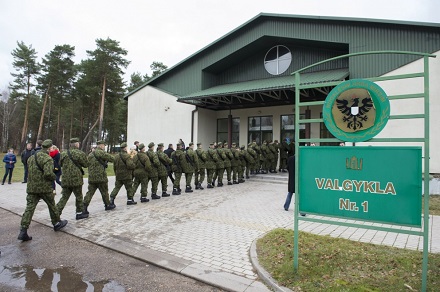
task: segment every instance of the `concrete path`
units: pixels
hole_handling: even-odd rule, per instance
[[[75,221],[74,195],[72,195],[61,217],[70,221],[64,231],[84,239],[221,288],[232,291],[269,291],[266,285],[261,282],[255,267],[251,263],[249,253],[254,240],[275,228],[293,228],[293,205],[287,213],[282,207],[285,199],[287,186],[285,182],[286,174],[277,174],[260,179],[254,177],[242,184],[211,189],[196,190],[192,193],[165,198],[131,206],[126,206],[126,192],[122,189],[115,201],[117,208],[112,211],[104,211],[100,193],[96,193],[89,207],[90,217],[85,220]],[[298,229],[316,234],[327,235],[360,241],[418,250],[423,248],[422,237],[409,235],[301,221]],[[10,185],[0,186],[0,206],[22,216],[26,202],[25,184],[14,183]],[[440,253],[440,216],[430,216],[430,231],[429,252]],[[40,202],[32,220],[51,226],[47,206]],[[110,192],[114,185],[114,176],[109,181]],[[32,231],[32,224],[29,231],[30,236],[38,237]],[[86,193],[87,181],[85,179],[84,194]],[[60,200],[59,187],[56,201]],[[139,194],[134,199],[139,202]]]

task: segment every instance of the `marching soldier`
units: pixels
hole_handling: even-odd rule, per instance
[[[240,159],[239,148],[237,151],[236,143],[232,143],[232,148],[229,150],[232,155],[231,163],[231,167],[232,173],[233,184],[237,184],[239,183],[238,178],[240,178],[239,171],[238,173],[239,166],[241,169],[241,164]]]
[[[247,152],[250,154],[253,159],[253,162],[251,162],[249,168],[250,166],[250,174],[256,174],[257,172],[257,165],[259,161],[259,156],[255,150],[254,151],[253,144],[251,143],[249,143],[247,148]]]
[[[80,144],[78,138],[72,138],[70,141],[70,149],[61,153],[60,164],[63,170],[62,183],[62,190],[61,194],[62,196],[57,205],[60,216],[64,208],[72,192],[73,192],[76,198],[76,220],[88,218],[89,214],[83,212],[84,210],[82,189],[84,172],[82,168],[88,167],[88,162],[86,154],[78,148]]]
[[[145,151],[145,146],[142,142],[138,147],[139,150],[138,154],[134,158],[135,169],[133,173],[134,173],[133,194],[135,194],[140,184],[141,186],[141,195],[140,202],[143,203],[149,202],[149,199],[147,198],[148,192],[148,174],[151,170],[152,166],[148,157]]]
[[[173,190],[172,194],[175,195],[180,195],[181,193],[180,186],[180,182],[183,170],[182,165],[182,160],[186,160],[185,155],[185,154],[182,149],[182,145],[179,141],[176,145],[176,150],[171,153],[171,158],[173,162],[172,165],[172,171],[174,172],[175,176],[174,182],[173,185]]]
[[[205,174],[208,161],[208,156],[206,152],[202,149],[202,143],[198,142],[197,145],[196,153],[198,160],[199,164],[199,168],[195,175],[195,188],[198,189],[203,190],[202,184],[205,178]]]
[[[190,142],[185,154],[186,159],[185,160],[182,164],[183,170],[185,174],[186,184],[185,192],[188,193],[193,192],[191,185],[192,177],[196,170],[197,172],[198,170],[198,160],[195,153],[193,149],[193,142]]]
[[[265,139],[261,147],[260,164],[261,162],[261,171],[263,174],[267,174],[269,169],[268,162],[268,154],[270,151],[267,146],[267,142]]]
[[[154,199],[160,199],[161,197],[157,195],[158,184],[159,180],[158,175],[159,177],[158,171],[161,164],[157,155],[154,151],[154,146],[155,146],[154,142],[150,142],[148,145],[148,151],[146,152],[152,166],[151,170],[148,175],[148,179],[152,182],[151,192],[152,192],[151,198]]]
[[[267,164],[268,164],[269,171],[272,173],[277,173],[276,169],[277,159],[277,151],[276,149],[273,141],[269,141],[267,148],[268,152],[267,156],[268,158]]]
[[[280,146],[280,163],[279,170],[282,172],[287,172],[287,165],[288,151],[288,147],[287,140],[288,139],[284,138]]]
[[[223,144],[223,148],[222,150],[225,155],[226,155],[226,160],[225,158],[224,162],[225,169],[227,176],[228,185],[232,185],[231,179],[232,179],[231,175],[232,171],[232,167],[231,160],[233,159],[233,155],[227,144]]]
[[[26,197],[27,203],[21,222],[21,229],[17,240],[25,241],[32,240],[32,237],[27,234],[27,230],[31,222],[35,210],[38,203],[41,199],[47,204],[52,223],[55,231],[58,231],[67,225],[67,220],[61,220],[54,199],[52,192],[52,182],[57,178],[53,171],[53,161],[49,154],[49,150],[52,145],[52,140],[45,140],[42,144],[42,150],[32,156],[28,160],[28,171],[27,198]]]
[[[214,149],[214,143],[210,143],[209,148],[207,152],[207,160],[205,164],[207,172],[207,188],[214,188],[213,181],[213,176],[216,170],[216,164],[219,159],[220,159]]]
[[[257,174],[261,172],[260,171],[263,173],[264,172],[262,169],[263,165],[262,164],[263,160],[262,153],[260,146],[256,143],[256,140],[253,140],[252,147],[257,154],[258,155],[258,159],[256,159],[256,169],[255,173]]]
[[[156,153],[160,162],[160,165],[158,169],[158,177],[161,182],[162,188],[162,197],[169,197],[170,195],[167,191],[167,184],[168,172],[167,170],[172,161],[163,151],[164,151],[164,144],[159,142]]]
[[[84,213],[89,214],[87,209],[91,201],[91,200],[97,189],[100,191],[105,208],[105,210],[111,210],[116,207],[114,203],[110,203],[108,188],[108,180],[106,171],[109,162],[114,162],[114,157],[108,153],[104,151],[105,147],[105,142],[102,140],[97,142],[97,148],[91,152],[88,156],[88,168],[89,172],[88,185],[88,190],[84,198]]]
[[[219,158],[216,163],[216,171],[213,177],[212,185],[214,186],[215,184],[215,180],[218,179],[217,187],[222,187],[223,185],[222,181],[225,169],[225,165],[224,162],[227,158],[225,153],[222,150],[222,142],[218,142],[216,146],[216,152]]]
[[[114,162],[113,166],[116,178],[115,182],[115,186],[113,190],[110,195],[110,200],[111,204],[114,204],[114,201],[118,193],[122,186],[124,186],[126,190],[127,194],[127,205],[134,205],[138,203],[133,200],[134,193],[133,192],[133,176],[132,174],[135,167],[133,160],[127,151],[127,143],[123,142],[121,145],[121,152],[115,156]]]

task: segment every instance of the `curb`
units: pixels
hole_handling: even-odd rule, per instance
[[[254,240],[251,245],[250,250],[250,260],[258,275],[263,281],[263,282],[273,290],[277,292],[293,292],[292,290],[286,287],[282,286],[280,286],[276,280],[272,278],[272,276],[259,264],[258,257],[256,249],[256,243],[260,238],[264,237],[267,233],[265,233]]]

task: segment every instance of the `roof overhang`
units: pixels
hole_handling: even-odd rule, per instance
[[[208,109],[215,110],[237,109],[246,108],[292,104],[294,103],[294,97],[295,77],[289,76],[274,77],[270,78],[220,85],[203,90],[178,98],[178,102],[185,103]],[[345,80],[349,75],[349,69],[340,69],[301,74],[301,85],[308,85]],[[313,99],[308,93],[304,93],[305,98]]]

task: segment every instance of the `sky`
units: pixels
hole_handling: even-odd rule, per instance
[[[440,0],[302,0],[163,0],[159,1],[145,0],[16,0],[0,0],[0,91],[5,90],[12,80],[11,72],[15,72],[11,52],[17,48],[17,42],[22,41],[36,50],[38,54],[38,62],[57,45],[69,44],[75,47],[75,63],[88,58],[86,51],[96,49],[96,39],[112,39],[119,42],[120,47],[128,51],[126,58],[131,63],[125,70],[124,79],[128,82],[131,74],[135,72],[151,75],[150,65],[155,61],[161,62],[170,68],[261,13],[268,13],[323,16],[380,19],[440,23]]]

